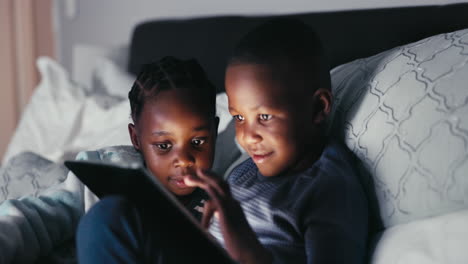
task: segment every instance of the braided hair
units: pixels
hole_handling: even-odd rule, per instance
[[[212,83],[208,80],[206,75],[203,69],[195,59],[185,60],[181,60],[171,56],[167,56],[158,61],[147,64],[143,66],[132,87],[128,95],[131,109],[131,116],[134,122],[138,120],[144,105],[147,100],[155,98],[161,91],[176,89],[183,89],[197,95],[195,98],[202,101],[199,104],[207,109],[209,116],[215,117],[216,113],[216,90]]]

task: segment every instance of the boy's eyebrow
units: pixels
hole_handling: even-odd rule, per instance
[[[151,134],[158,136],[170,135],[171,133],[167,131],[156,131]]]
[[[250,110],[256,110],[260,108],[266,106],[264,105],[259,104],[254,107],[250,108]],[[236,109],[232,107],[228,107],[228,110],[231,111],[237,111]]]
[[[153,135],[160,136],[164,136],[171,135],[172,133],[167,131],[161,130],[160,131],[156,131],[152,133]],[[209,125],[201,125],[203,126],[195,127],[194,126],[193,131],[197,131],[208,130],[210,129]]]
[[[208,125],[204,125],[197,127],[193,128],[193,131],[197,131],[208,130],[210,129],[210,126]]]

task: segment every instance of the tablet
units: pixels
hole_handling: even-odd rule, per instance
[[[171,232],[178,233],[196,247],[205,247],[199,252],[206,252],[206,247],[210,248],[210,260],[212,257],[219,258],[222,263],[233,262],[226,252],[220,245],[201,225],[198,221],[178,200],[174,195],[170,192],[145,168],[141,164],[133,165],[119,165],[115,163],[108,163],[78,160],[64,162],[65,166],[71,170],[90,190],[100,198],[110,195],[117,195],[124,196],[136,205],[143,209],[145,216],[150,217],[157,217],[159,222],[165,224]]]

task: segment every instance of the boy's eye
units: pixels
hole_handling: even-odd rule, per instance
[[[260,114],[259,117],[261,121],[267,121],[271,119],[272,117],[272,115],[268,114]]]
[[[244,121],[245,118],[241,115],[235,115],[233,116],[236,121]]]
[[[205,139],[201,139],[197,138],[199,139],[194,139],[192,140],[192,144],[195,146],[199,146],[205,143],[206,140]]]
[[[171,144],[167,143],[158,143],[154,145],[156,146],[156,147],[161,150],[167,150],[171,148],[172,146]]]

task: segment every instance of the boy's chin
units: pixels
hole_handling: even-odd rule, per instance
[[[187,196],[193,193],[195,189],[195,187],[187,187],[182,189],[178,188],[177,189],[171,188],[170,190],[173,194],[180,197],[185,196]]]
[[[268,177],[272,177],[280,174],[280,170],[277,169],[267,165],[268,164],[256,164],[259,171],[263,176]]]

